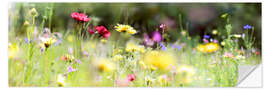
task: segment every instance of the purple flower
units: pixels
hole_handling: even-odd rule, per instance
[[[173,48],[176,48],[177,50],[181,50],[182,47],[180,45],[174,44],[173,45],[171,44],[169,45]]]
[[[67,69],[68,73],[69,72],[77,71],[77,69],[73,69],[72,66],[69,66]]]
[[[26,36],[25,41],[28,45],[29,42],[30,44],[31,42],[32,41],[30,37],[29,40]]]
[[[55,44],[55,46],[57,46],[62,43],[62,38],[58,40]]]
[[[158,43],[161,42],[162,38],[162,36],[160,32],[156,31],[152,32],[152,39],[153,41]]]
[[[246,24],[248,25],[243,26],[244,30],[251,29],[252,27],[253,26]]]
[[[81,64],[81,63],[80,59],[76,59],[75,61],[80,64]]]
[[[210,37],[210,35],[204,35],[204,38],[209,39]]]
[[[87,51],[83,51],[83,55],[86,56],[88,56],[88,52]]]
[[[161,49],[162,50],[164,51],[168,49],[167,48],[163,43],[160,43]]]

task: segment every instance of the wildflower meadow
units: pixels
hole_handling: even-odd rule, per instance
[[[8,57],[8,82],[10,87],[235,87],[239,82],[239,66],[248,65],[254,66],[261,64],[261,3],[212,3],[208,4],[184,3],[27,3],[17,2],[9,4]]]

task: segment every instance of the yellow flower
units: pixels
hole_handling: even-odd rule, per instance
[[[174,65],[175,64],[175,60],[176,60],[172,53],[167,52],[155,51],[151,51],[147,53],[145,53],[145,54],[142,58],[142,59],[145,63],[146,65],[150,66],[155,67],[161,70],[165,70],[169,69],[170,64],[171,65]]]
[[[51,38],[47,39],[44,43],[45,47],[47,48],[52,44],[56,42],[57,40],[53,38]]]
[[[102,72],[110,72],[114,71],[115,67],[114,63],[113,63],[106,59],[102,59],[98,61],[96,65],[97,65],[98,70]]]
[[[223,42],[222,40],[221,45],[224,46],[225,44],[224,40]]]
[[[182,83],[188,83],[192,82],[194,74],[195,74],[195,69],[191,66],[185,65],[181,65],[181,66],[177,68],[177,76],[178,80]]]
[[[120,54],[124,51],[120,49],[114,49],[113,52],[112,56],[113,54],[113,56],[116,55]]]
[[[137,31],[133,29],[131,30],[126,31],[130,34],[134,34],[138,32]]]
[[[73,36],[71,35],[70,34],[67,38],[68,41],[71,42],[73,41]]]
[[[38,16],[38,13],[35,8],[32,8],[29,13],[31,13],[29,14],[35,17]]]
[[[65,86],[65,77],[63,75],[59,74],[57,77],[57,83],[59,87],[61,87]]]
[[[126,50],[128,52],[138,52],[136,51],[143,53],[145,52],[144,47],[145,46],[136,45],[133,43],[127,43],[125,51]]]
[[[123,56],[121,55],[115,55],[113,58],[114,61],[118,61],[123,60]]]
[[[221,18],[226,18],[228,15],[228,13],[225,13],[221,15]]]
[[[213,30],[212,33],[214,35],[216,35],[218,33],[217,30]]]
[[[199,44],[201,45],[197,46],[197,50],[201,52],[206,52],[206,50],[204,49],[206,49],[205,45]]]
[[[128,32],[130,34],[134,34],[138,32],[132,27],[128,25],[119,24],[118,23],[116,27],[115,25],[115,30],[119,32]]]
[[[8,49],[8,57],[11,59],[13,59],[18,52],[19,52],[19,47],[15,44],[17,43],[10,44],[9,42]]]
[[[233,37],[237,38],[241,38],[241,35],[237,34],[234,34]]]
[[[106,43],[108,41],[106,39],[102,39],[100,40],[102,43]]]
[[[24,24],[24,26],[29,26],[31,24],[27,21],[25,21]]]
[[[210,53],[213,52],[217,51],[219,48],[218,44],[214,43],[207,43],[205,46],[205,50]]]

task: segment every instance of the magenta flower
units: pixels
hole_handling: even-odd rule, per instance
[[[150,46],[154,45],[154,41],[153,43],[152,39],[150,39],[149,35],[145,34],[144,35],[144,44],[148,46]]]
[[[152,33],[152,39],[153,41],[158,43],[162,41],[162,36],[160,32],[156,31],[155,31],[153,32]]]
[[[218,43],[218,40],[214,39],[213,41],[214,43]]]

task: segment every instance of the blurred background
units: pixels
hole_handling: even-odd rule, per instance
[[[45,23],[45,27],[49,27],[52,32],[58,32],[65,33],[73,29],[74,20],[70,16],[72,12],[84,12],[91,17],[93,21],[100,22],[96,25],[103,25],[107,27],[110,31],[114,31],[114,27],[117,23],[122,24],[127,24],[133,26],[138,32],[134,37],[143,37],[143,33],[149,33],[157,29],[161,23],[166,25],[166,30],[174,41],[178,39],[181,32],[180,25],[192,36],[190,37],[201,36],[212,32],[212,30],[217,30],[221,32],[225,30],[226,20],[222,19],[220,15],[227,13],[230,19],[233,29],[233,33],[240,34],[243,32],[243,26],[248,24],[254,27],[256,40],[255,44],[257,48],[261,49],[261,3],[11,3],[9,6],[9,31],[14,31],[16,37],[25,36],[25,31],[23,28],[24,21],[32,18],[28,14],[29,9],[35,8],[38,12],[38,16],[37,25],[42,22],[43,18],[48,18],[48,12],[52,9],[53,14],[51,15],[52,19],[51,26],[47,23]],[[181,17],[181,20],[178,18]]]

